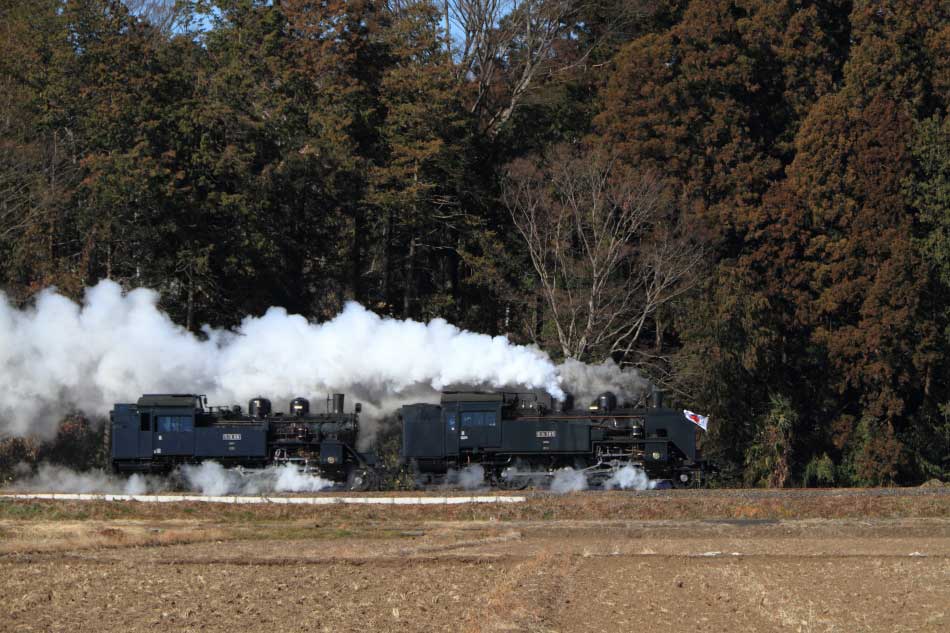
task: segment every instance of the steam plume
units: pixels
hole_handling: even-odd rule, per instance
[[[136,474],[126,478],[110,474],[100,470],[93,470],[78,472],[60,465],[42,463],[34,473],[24,464],[20,464],[17,481],[10,486],[10,490],[28,492],[102,493],[135,495],[161,491],[167,489],[167,483],[164,479]]]
[[[608,490],[616,488],[624,490],[646,490],[653,489],[658,485],[656,481],[650,479],[644,470],[631,465],[627,465],[620,469],[607,480],[604,483],[604,488]]]
[[[365,402],[368,419],[390,412],[406,402],[433,400],[440,389],[456,385],[542,389],[559,398],[562,394],[557,370],[547,355],[534,347],[514,345],[508,339],[463,331],[439,318],[426,323],[383,318],[352,302],[335,318],[323,324],[310,323],[303,317],[273,307],[260,317],[246,317],[234,332],[205,327],[203,340],[181,328],[157,307],[158,293],[142,288],[124,293],[119,285],[107,279],[88,289],[80,305],[50,289],[39,294],[33,306],[18,310],[0,293],[0,433],[50,435],[63,414],[74,408],[92,415],[104,415],[115,402],[131,402],[144,392],[206,393],[213,404],[239,403],[261,394],[274,398],[277,406],[296,395],[315,396],[338,390]]]
[[[458,471],[451,470],[447,473],[446,482],[446,487],[460,487],[466,490],[473,490],[485,487],[485,472],[484,467],[478,464],[473,464],[465,467]]]
[[[232,494],[247,495],[255,495],[273,492],[315,492],[334,486],[332,481],[313,475],[302,473],[292,463],[281,466],[274,466],[258,471],[248,471],[244,472],[225,468],[217,462],[207,461],[197,465],[186,465],[181,467],[180,472],[189,489],[208,496],[220,496]]]
[[[569,466],[561,469],[557,470],[550,485],[550,490],[555,493],[561,494],[586,490],[589,486],[584,472],[575,470]]]
[[[335,486],[332,481],[301,472],[292,464],[251,471],[228,469],[213,461],[207,461],[197,465],[184,465],[170,477],[134,474],[127,478],[97,470],[78,472],[63,466],[43,463],[32,473],[27,466],[9,489],[26,492],[47,492],[121,494],[138,495],[168,491],[177,488],[212,496],[237,495],[253,495],[292,492],[316,492]]]
[[[575,398],[577,405],[583,407],[590,403],[601,393],[611,390],[617,397],[619,402],[634,404],[643,399],[651,390],[651,383],[642,376],[635,368],[629,367],[622,368],[610,358],[599,364],[588,364],[572,359],[568,359],[557,367],[557,371],[566,387]]]

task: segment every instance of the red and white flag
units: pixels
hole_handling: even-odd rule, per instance
[[[705,431],[707,430],[708,422],[708,416],[703,416],[692,412],[687,410],[683,411],[685,417],[692,422],[701,428]]]

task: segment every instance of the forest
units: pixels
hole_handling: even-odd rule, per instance
[[[770,487],[908,485],[950,476],[950,3],[939,0],[0,0],[0,290],[20,306],[51,285],[75,299],[101,278],[161,292],[161,306],[184,328],[229,327],[274,305],[323,321],[352,299],[381,315],[422,320],[440,317],[464,328],[535,344],[558,360],[612,361],[639,370],[680,406],[712,416],[704,450],[720,467],[720,484]],[[80,421],[66,420],[53,444],[4,439],[4,456],[50,457],[82,446]]]

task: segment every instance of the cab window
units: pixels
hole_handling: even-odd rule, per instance
[[[497,422],[495,412],[464,412],[462,415],[462,424],[467,427],[482,426],[495,427]]]
[[[156,417],[157,425],[157,431],[166,433],[175,432],[191,432],[193,428],[192,416],[179,416],[161,415]]]

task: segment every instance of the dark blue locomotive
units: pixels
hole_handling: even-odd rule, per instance
[[[570,467],[583,472],[591,485],[601,484],[627,465],[643,469],[651,478],[671,481],[678,486],[700,485],[705,468],[698,445],[699,427],[685,418],[682,411],[662,407],[662,393],[656,391],[651,408],[618,407],[614,393],[604,393],[585,409],[573,408],[572,403],[547,401],[532,394],[449,392],[442,395],[441,405],[418,404],[402,407],[402,454],[420,480],[438,482],[446,473],[474,464],[482,465],[487,478],[498,486],[518,488],[550,479],[559,469]]]
[[[251,399],[246,415],[237,406],[208,408],[205,397],[191,394],[143,395],[136,404],[116,404],[111,414],[111,463],[116,472],[171,472],[177,465],[213,460],[227,466],[261,468],[273,465],[293,464],[303,472],[314,473],[357,490],[371,488],[375,482],[374,457],[356,450],[359,428],[358,415],[362,406],[357,402],[353,413],[344,413],[344,395],[336,394],[328,400],[326,413],[311,413],[307,399],[296,398],[290,402],[289,414],[273,413],[270,400],[262,397]]]

